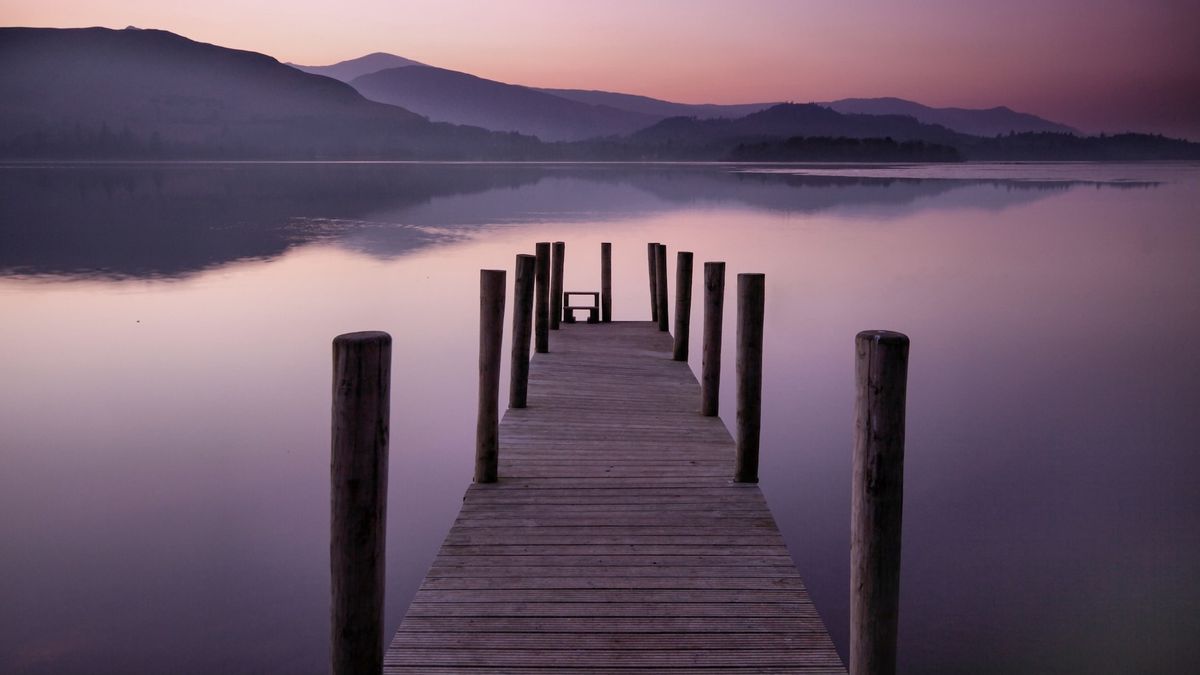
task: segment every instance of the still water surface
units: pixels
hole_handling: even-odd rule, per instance
[[[911,337],[900,658],[903,673],[1182,672],[1200,660],[1200,456],[1200,348],[1200,168],[1195,165],[985,165],[917,167],[836,167],[328,164],[173,164],[0,166],[0,671],[19,673],[320,673],[327,657],[329,342],[338,332],[384,329],[395,337],[386,631],[392,633],[457,511],[472,470],[478,269],[506,268],[538,241],[567,241],[566,288],[599,289],[599,242],[613,241],[616,319],[649,319],[644,243],[657,240],[738,271],[767,273],[762,485],[788,545],[840,650],[846,647],[853,335],[864,328],[900,329]],[[733,411],[732,387],[724,388],[722,410]]]

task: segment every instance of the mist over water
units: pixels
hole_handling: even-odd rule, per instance
[[[900,638],[902,673],[1181,672],[1198,660],[1199,554],[1195,392],[1200,360],[1192,335],[1200,325],[1200,166],[1191,165],[802,166],[766,171],[750,165],[172,164],[0,166],[0,446],[0,672],[325,672],[328,635],[329,342],[342,331],[385,329],[394,337],[387,630],[393,632],[460,506],[472,468],[479,268],[507,268],[538,241],[566,241],[566,288],[599,290],[599,242],[613,241],[615,319],[649,320],[645,243],[659,240],[704,260],[726,260],[729,272],[767,273],[762,486],[803,577],[840,650],[847,645],[850,468],[854,333],[875,327],[903,331],[911,337]],[[721,410],[732,424],[734,359],[726,358]],[[693,330],[692,368],[699,371],[699,333]]]

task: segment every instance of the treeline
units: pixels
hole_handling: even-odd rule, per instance
[[[1200,160],[1200,144],[1158,135],[1132,133],[1092,136],[1044,132],[1009,134],[989,138],[964,136],[952,144],[918,140],[813,136],[737,138],[699,141],[613,137],[586,141],[545,143],[531,136],[490,132],[478,128],[436,123],[413,129],[335,125],[323,119],[245,125],[220,122],[179,134],[175,129],[135,131],[128,123],[115,128],[106,123],[21,133],[0,142],[0,158],[22,159],[143,160],[231,159],[350,160],[648,161],[831,162],[1084,161],[1135,161]]]
[[[739,144],[724,158],[730,161],[747,162],[785,162],[808,161],[861,162],[958,162],[964,159],[956,148],[945,145],[917,140],[898,142],[891,138],[812,137],[798,136],[781,141],[769,141]]]
[[[96,127],[85,127],[77,123],[72,129],[55,131],[41,130],[18,135],[0,144],[0,156],[19,158],[120,159],[163,159],[179,156],[183,149],[176,144],[165,143],[157,131],[148,135],[134,133],[127,125],[115,133],[106,123]]]
[[[216,121],[197,125],[165,125],[163,131],[152,129],[135,131],[137,125],[122,124],[118,131],[106,122],[96,125],[76,124],[69,128],[60,127],[21,133],[0,141],[0,158],[66,160],[440,160],[461,161],[484,160],[519,161],[548,159],[547,145],[532,137],[440,123],[426,123],[415,129],[389,127],[381,123],[350,125],[325,119],[301,119],[252,123]]]
[[[968,160],[977,161],[1156,161],[1200,159],[1200,144],[1155,134],[1127,133],[1109,135],[1083,136],[1068,133],[1026,132],[998,136],[989,138],[973,137],[959,144],[959,149]]]

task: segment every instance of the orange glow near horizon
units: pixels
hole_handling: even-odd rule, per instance
[[[507,0],[503,3],[418,0],[402,3],[371,0],[340,4],[295,0],[290,2],[213,0],[202,5],[139,1],[0,0],[0,24],[55,27],[92,26],[162,28],[197,40],[270,54],[280,60],[319,66],[380,51],[497,80],[533,86],[597,89],[626,92],[683,102],[821,101],[847,97],[898,96],[937,106],[987,107],[1005,105],[1094,131],[1145,130],[1200,138],[1200,47],[1194,37],[1200,6],[1188,0],[1149,3],[1081,0],[992,2],[935,0],[905,7],[885,2],[844,3],[833,0],[662,1],[619,0],[562,3],[551,0]]]

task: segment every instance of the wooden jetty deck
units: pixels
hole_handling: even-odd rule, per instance
[[[385,673],[613,671],[846,673],[831,640],[808,595],[758,485],[732,483],[735,443],[719,418],[699,415],[700,387],[686,363],[671,360],[672,338],[651,322],[565,324],[552,335],[551,351],[532,358],[527,409],[508,409],[500,425],[499,483],[471,485],[460,513],[385,655]]]

